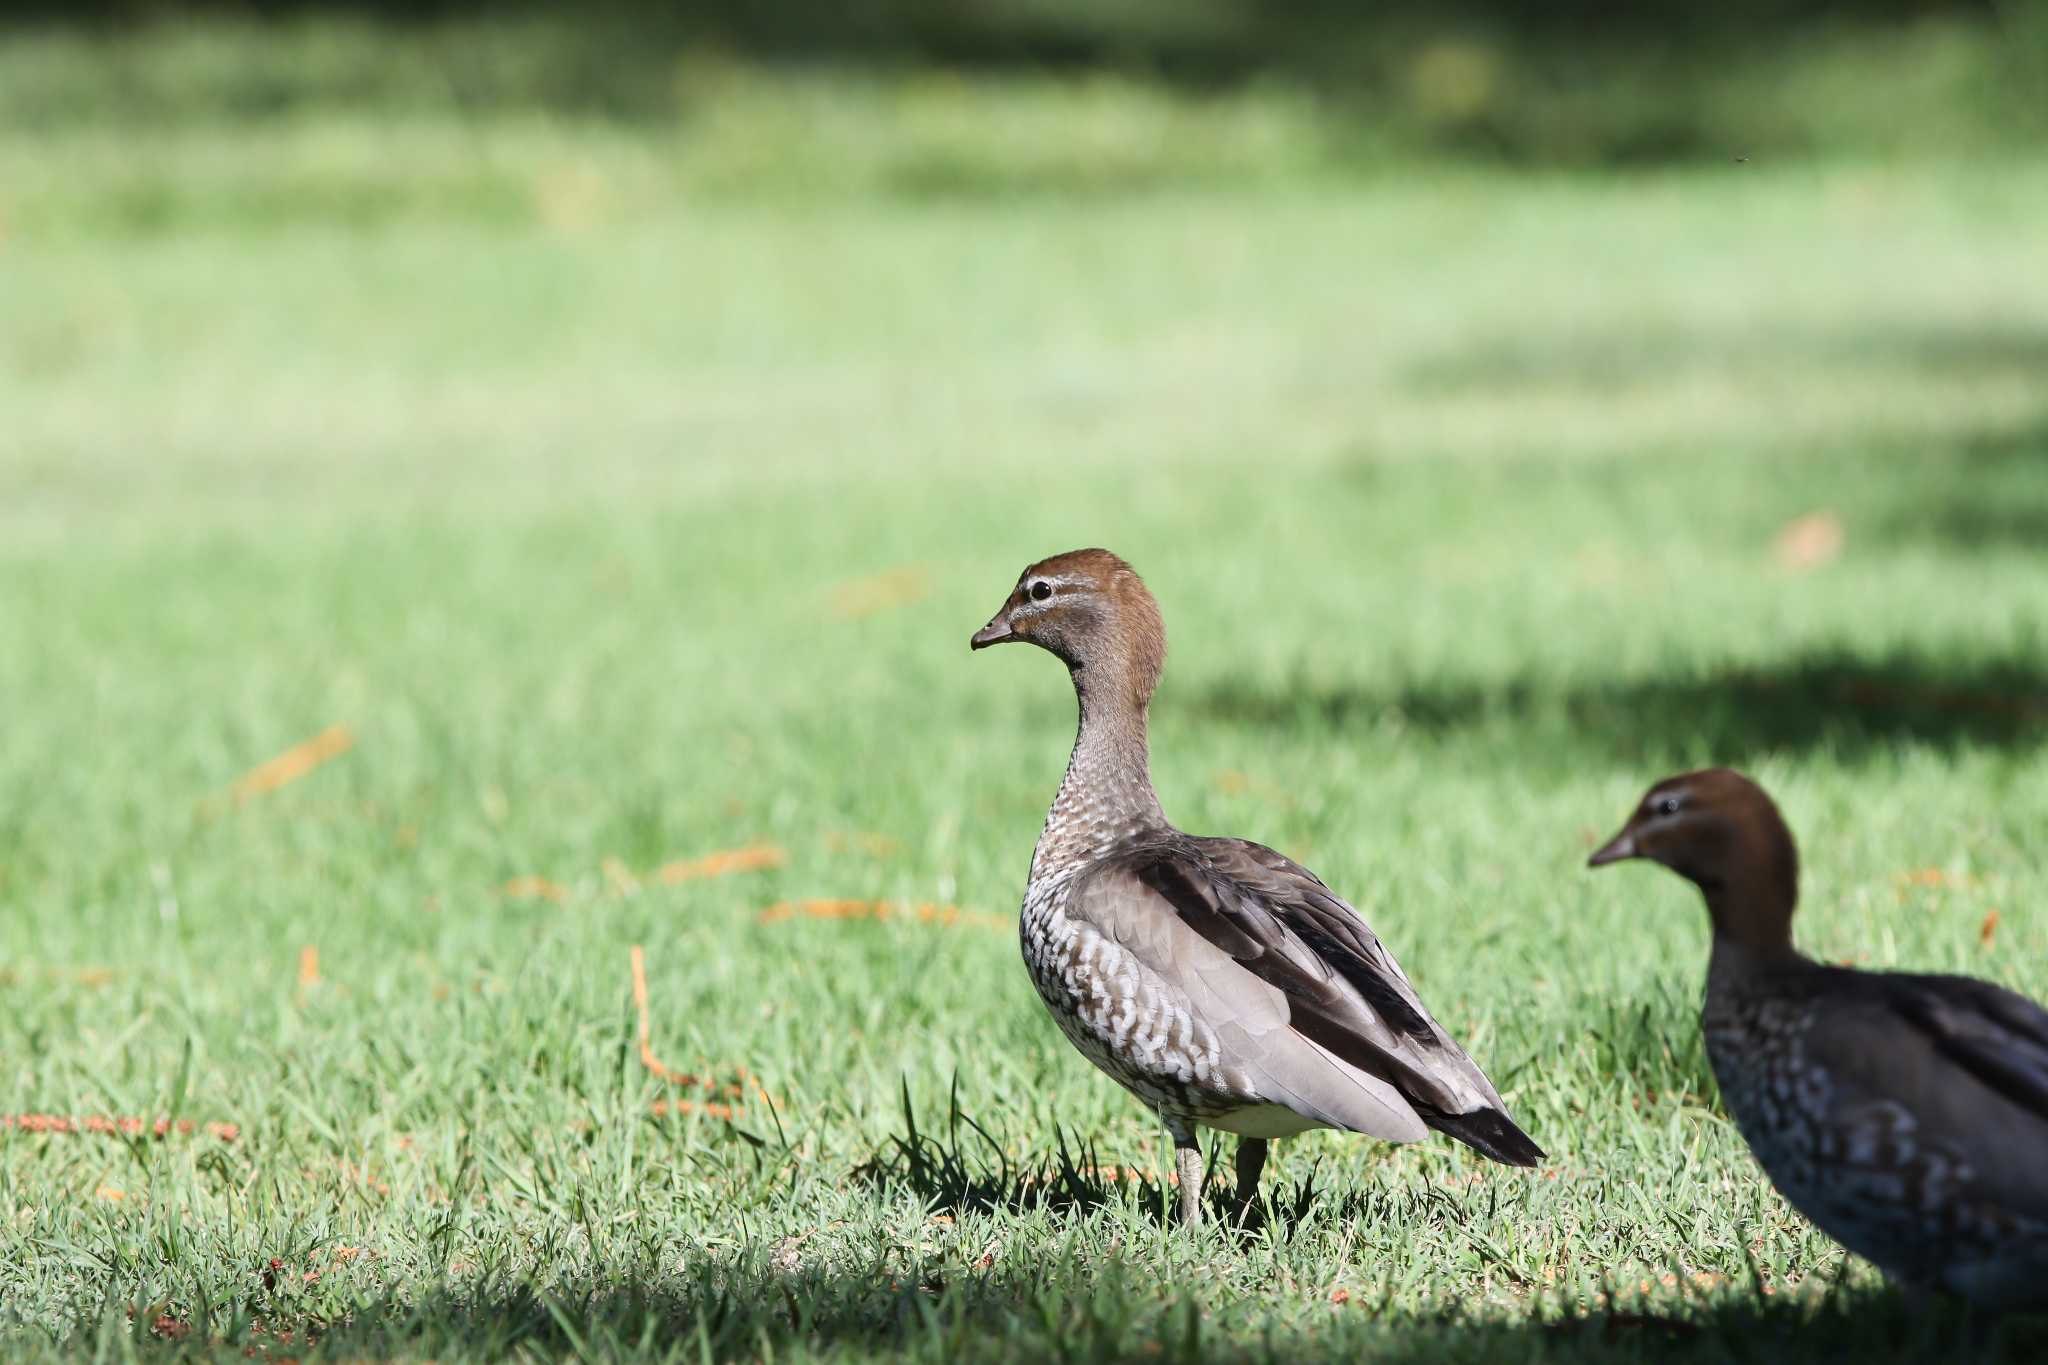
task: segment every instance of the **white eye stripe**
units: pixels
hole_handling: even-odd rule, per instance
[[[1020,606],[1043,610],[1050,606],[1053,598],[1069,589],[1086,588],[1087,584],[1081,580],[1068,575],[1042,577],[1028,576],[1019,582],[1016,592],[1021,599]],[[1034,592],[1042,583],[1048,590],[1045,597],[1041,598]]]

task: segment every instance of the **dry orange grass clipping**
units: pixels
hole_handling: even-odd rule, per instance
[[[1790,572],[1803,573],[1825,566],[1839,556],[1845,543],[1845,531],[1840,518],[1830,511],[1817,511],[1789,522],[1774,540],[1773,553],[1778,563]]]
[[[694,859],[673,861],[660,867],[654,875],[665,884],[674,885],[685,881],[723,876],[734,873],[779,867],[787,861],[786,850],[771,844],[758,844],[738,849],[720,851]]]
[[[544,899],[558,903],[564,901],[568,894],[566,888],[543,877],[537,876],[522,876],[507,881],[501,889],[503,895],[512,899]]]
[[[849,899],[813,899],[779,902],[761,911],[758,917],[761,923],[774,923],[802,916],[825,919],[871,919],[910,918],[949,926],[968,924],[984,927],[1007,929],[1013,924],[1009,918],[988,913],[966,910],[951,904],[919,903]]]
[[[299,779],[323,764],[347,752],[356,742],[353,733],[346,726],[334,725],[250,770],[235,782],[231,791],[236,802],[244,802],[255,796],[275,790]]]
[[[636,944],[629,948],[629,965],[632,993],[637,1019],[638,1060],[649,1073],[672,1085],[720,1094],[733,1101],[743,1097],[748,1084],[759,1097],[773,1108],[773,1101],[745,1067],[734,1067],[734,1078],[723,1082],[714,1077],[676,1071],[663,1062],[652,1049],[649,999],[643,946]],[[654,1101],[650,1111],[657,1116],[698,1112],[730,1122],[743,1112],[743,1105],[712,1100],[696,1101],[678,1098]]]
[[[0,1114],[0,1134],[12,1131],[36,1134],[71,1135],[116,1135],[126,1137],[148,1136],[160,1139],[173,1135],[188,1136],[198,1131],[227,1143],[235,1142],[239,1136],[239,1126],[231,1123],[209,1122],[197,1126],[191,1120],[162,1118],[147,1120],[138,1117],[95,1115],[76,1117],[39,1113]]]
[[[647,875],[667,885],[749,871],[778,867],[787,861],[786,851],[772,844],[758,844],[736,849],[719,851],[696,858],[669,862]],[[570,898],[570,888],[538,874],[511,878],[500,887],[501,894],[511,899],[543,899],[561,904]],[[599,866],[603,880],[614,896],[629,897],[639,893],[643,880],[616,857],[605,857]]]
[[[923,567],[914,565],[895,568],[870,576],[844,583],[833,589],[832,600],[834,614],[844,619],[858,619],[918,601],[930,594],[930,575]]]

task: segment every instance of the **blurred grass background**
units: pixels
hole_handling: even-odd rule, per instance
[[[21,9],[0,51],[0,1114],[231,1122],[235,1141],[0,1130],[0,1354],[26,1358],[826,1358],[1604,1360],[1928,1357],[1956,1324],[1905,1309],[1771,1195],[1717,1107],[1692,1018],[1705,936],[1695,899],[1668,876],[1578,866],[1653,776],[1704,760],[1745,764],[1781,795],[1807,855],[1806,943],[1828,958],[1974,973],[2047,994],[2048,291],[2040,4],[1557,12],[1038,4],[423,13],[376,7]],[[1028,560],[1087,542],[1129,554],[1159,592],[1175,644],[1154,727],[1162,799],[1183,825],[1271,841],[1354,898],[1553,1157],[1537,1178],[1500,1177],[1452,1150],[1304,1137],[1276,1157],[1273,1217],[1246,1233],[1162,1229],[1156,1191],[1056,1162],[1153,1167],[1155,1126],[1060,1040],[1028,987],[1006,924],[1070,735],[1071,701],[1047,659],[963,647]],[[677,1067],[757,1076],[777,1101],[663,1084],[640,1063],[625,952],[646,946],[655,1048]],[[957,908],[957,917],[810,912],[835,902]]]
[[[1542,20],[1401,5],[1367,19],[1335,6],[1129,3],[1102,7],[1043,0],[932,7],[899,2],[868,8],[604,7],[572,17],[519,8],[485,17],[296,7],[264,20],[242,11],[139,11],[143,17],[21,21],[0,45],[0,229],[13,233],[156,230],[200,223],[376,222],[407,216],[590,227],[707,199],[829,197],[979,198],[1037,194],[1106,196],[1188,186],[1256,188],[1390,175],[1421,162],[1588,170],[1834,157],[1989,156],[2035,148],[2048,133],[2048,3],[1906,7],[1872,18],[1851,7],[1802,21],[1798,7],[1640,13],[1591,4],[1565,7]]]

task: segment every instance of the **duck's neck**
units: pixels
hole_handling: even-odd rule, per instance
[[[1078,734],[1070,760],[1035,850],[1031,876],[1035,880],[1054,875],[1099,854],[1118,841],[1143,832],[1170,829],[1149,777],[1146,698],[1124,677],[1090,665],[1071,669],[1079,706]]]
[[[1796,903],[1796,873],[1788,866],[1765,865],[1742,877],[1702,886],[1712,923],[1713,935],[1708,977],[1710,990],[1765,983],[1812,968],[1816,964],[1795,949],[1790,928]]]

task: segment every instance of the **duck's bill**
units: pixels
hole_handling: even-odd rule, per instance
[[[1627,831],[1623,831],[1593,853],[1588,860],[1588,867],[1597,867],[1639,856],[1633,834]]]
[[[1015,638],[1007,619],[999,615],[971,636],[970,647],[976,650]]]

